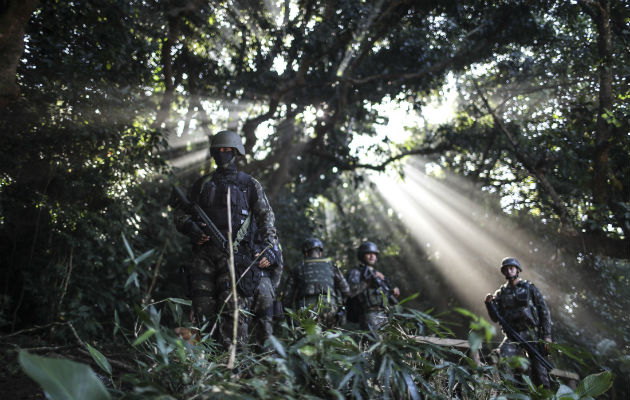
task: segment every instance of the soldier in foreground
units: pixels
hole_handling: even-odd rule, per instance
[[[378,257],[379,251],[376,245],[372,242],[366,241],[359,246],[357,254],[360,264],[358,267],[350,270],[347,275],[347,280],[350,287],[350,296],[353,303],[357,305],[359,310],[353,311],[359,313],[358,319],[361,328],[376,332],[387,320],[386,306],[390,303],[397,303],[396,299],[400,294],[399,288],[395,287],[390,290],[391,286],[389,280],[380,272],[374,269]]]
[[[350,292],[348,284],[337,266],[327,258],[323,258],[324,249],[321,240],[314,238],[308,238],[303,245],[304,261],[290,271],[286,284],[283,297],[283,305],[293,309],[300,308],[313,307],[320,322],[328,328],[343,324],[343,305]],[[319,304],[323,304],[323,308],[318,310]]]
[[[232,236],[238,294],[239,314],[237,340],[240,345],[246,344],[251,312],[258,322],[257,331],[259,345],[272,333],[272,304],[282,271],[282,256],[276,233],[274,214],[259,182],[248,174],[236,170],[236,157],[246,155],[240,136],[231,131],[221,131],[211,138],[210,152],[218,167],[212,174],[202,177],[194,183],[188,194],[188,200],[199,205],[223,236],[228,238],[227,192],[230,188],[230,196]],[[231,296],[232,291],[228,265],[229,249],[226,242],[222,242],[221,235],[209,233],[208,227],[193,210],[180,204],[175,213],[175,222],[177,230],[188,236],[193,244],[193,259],[189,277],[194,313],[200,324],[207,320],[211,326],[219,320],[218,341],[227,347],[232,340],[234,300]]]
[[[548,307],[540,291],[531,282],[518,278],[522,268],[517,259],[509,257],[503,259],[501,265],[501,271],[508,281],[493,294],[488,294],[484,300],[490,317],[495,322],[500,321],[507,324],[503,329],[506,335],[499,348],[500,357],[507,357],[521,355],[526,351],[530,362],[530,376],[536,386],[542,385],[548,389],[550,386],[548,371],[549,364],[544,355],[548,353],[548,343],[552,343],[551,332],[551,321]],[[507,330],[513,330],[524,341],[528,342],[531,348],[526,348],[524,344],[514,340],[514,334],[508,334]]]

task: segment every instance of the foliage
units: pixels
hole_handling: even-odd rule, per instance
[[[172,180],[186,186],[207,170],[206,160],[170,170],[165,161],[176,162],[205,147],[205,134],[230,125],[243,134],[248,155],[242,168],[261,180],[273,205],[288,266],[300,261],[299,242],[313,233],[323,238],[332,257],[345,269],[355,264],[354,248],[369,237],[381,247],[384,271],[407,292],[421,291],[421,298],[440,312],[461,303],[432,264],[423,244],[414,243],[409,227],[380,200],[363,173],[367,169],[381,171],[406,155],[418,154],[447,170],[469,178],[496,199],[505,214],[543,238],[568,262],[557,267],[554,257],[537,256],[547,280],[567,286],[568,298],[556,299],[556,336],[570,345],[587,346],[595,355],[589,366],[604,365],[627,376],[628,360],[628,271],[630,228],[628,105],[628,4],[608,1],[417,2],[295,1],[92,1],[80,2],[41,1],[25,28],[25,54],[15,59],[20,98],[0,108],[0,265],[4,284],[0,298],[0,331],[13,332],[39,324],[63,324],[51,334],[65,338],[70,321],[82,336],[111,340],[107,333],[133,323],[133,303],[144,309],[156,298],[173,298],[182,295],[177,272],[189,247],[184,237],[174,234],[166,203]],[[446,125],[410,127],[410,139],[401,146],[379,135],[389,118],[378,106],[393,101],[421,114],[431,96],[439,96],[450,73],[460,94],[457,117]],[[272,356],[243,360],[243,371],[255,365],[282,383],[289,379],[270,370]],[[154,320],[150,341],[174,352],[178,345]],[[421,380],[404,368],[393,372],[401,385],[383,386],[394,396],[409,386],[402,371],[407,371],[422,392]],[[290,346],[289,333],[277,339],[292,361],[306,356]],[[174,368],[167,355],[142,359],[146,364]],[[106,358],[90,347],[97,364],[107,372]],[[163,382],[186,386],[175,373]],[[370,383],[385,377],[368,368]],[[327,346],[352,346],[331,337]],[[369,146],[356,144],[366,136],[375,139]],[[367,393],[374,388],[364,384],[356,389]],[[219,350],[207,350],[221,363]],[[140,375],[138,386],[153,379]],[[388,366],[398,362],[380,358]]]
[[[41,385],[48,397],[53,400],[74,400],[85,399],[106,400],[112,398],[109,394],[101,382],[96,376],[90,367],[86,365],[63,359],[56,359],[41,357],[22,351],[19,356],[19,361],[24,371],[34,380]]]
[[[438,138],[453,143],[455,151],[439,155],[435,160],[440,164],[478,181],[484,189],[512,199],[501,204],[509,212],[529,212],[548,224],[558,223],[566,246],[583,247],[570,238],[583,231],[587,252],[624,259],[628,258],[629,222],[627,180],[623,183],[618,179],[628,175],[627,155],[630,150],[628,118],[618,118],[627,113],[628,60],[627,33],[604,31],[584,2],[580,2],[583,10],[569,3],[560,3],[533,18],[550,22],[548,37],[529,46],[517,45],[486,63],[472,66],[459,76],[460,107],[457,117],[452,123],[438,131]],[[612,45],[607,53],[595,44],[609,33]],[[618,12],[628,18],[628,8],[612,5],[609,13]],[[604,171],[601,177],[596,172],[600,167]]]
[[[114,396],[122,398],[276,398],[436,398],[475,398],[589,399],[599,396],[611,387],[612,376],[608,371],[591,375],[582,380],[575,391],[562,384],[555,393],[534,387],[528,379],[519,384],[510,371],[491,366],[477,365],[469,356],[454,348],[419,342],[414,333],[419,325],[425,325],[439,338],[450,334],[437,318],[418,311],[397,306],[391,310],[392,321],[376,336],[372,333],[347,331],[342,329],[325,330],[312,320],[308,312],[289,313],[288,319],[282,322],[279,336],[270,339],[268,352],[258,353],[242,350],[234,369],[225,368],[228,356],[208,336],[193,346],[176,336],[172,330],[161,324],[162,311],[170,310],[174,319],[182,316],[178,299],[166,299],[161,312],[153,305],[147,312],[137,308],[137,314],[143,325],[142,331],[134,329],[135,341],[122,326],[120,332],[126,337],[138,368],[133,372],[123,376],[121,385],[114,384],[110,391]],[[74,391],[77,387],[79,377],[91,369],[63,360],[51,360],[22,353],[21,359],[38,360],[41,371],[53,374],[53,368],[59,368],[56,363],[64,362],[74,366],[73,372],[58,378],[58,383]],[[473,331],[488,329],[487,322],[464,310],[459,311],[471,317]],[[99,380],[94,378],[83,382],[84,387],[103,389]],[[48,392],[48,381],[40,376],[34,377]],[[23,368],[30,374],[34,367],[23,363]],[[104,356],[100,354],[95,359],[100,365]],[[66,363],[61,370],[66,372]]]

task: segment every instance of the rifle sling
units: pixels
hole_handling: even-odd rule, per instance
[[[241,226],[238,231],[235,239],[233,243],[233,251],[234,253],[238,253],[238,247],[240,243],[246,235],[251,221],[251,214],[248,214],[247,218],[245,220]]]

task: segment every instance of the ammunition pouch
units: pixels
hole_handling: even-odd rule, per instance
[[[527,307],[528,305],[529,291],[525,291],[527,292],[517,292],[515,298],[515,305],[518,307]]]
[[[524,320],[526,320],[531,327],[537,327],[538,325],[538,319],[537,317],[530,307],[524,307],[522,311],[522,316]]]
[[[380,309],[384,307],[384,293],[380,288],[376,288],[370,287],[365,290],[363,294],[364,299],[364,303],[369,310],[376,310]]]

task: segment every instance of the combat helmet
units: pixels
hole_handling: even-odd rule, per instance
[[[379,254],[379,251],[375,243],[368,241],[362,242],[358,249],[357,254],[359,261],[363,262],[363,258],[364,254],[369,253],[374,253]]]
[[[234,148],[243,156],[245,156],[245,150],[242,141],[241,137],[235,132],[230,130],[225,130],[217,133],[211,137],[210,149],[219,148]]]
[[[313,249],[318,248],[323,252],[324,249],[323,244],[321,240],[317,238],[307,238],[303,243],[303,244],[302,248],[304,253],[308,253],[309,251]]]
[[[510,266],[515,266],[520,271],[518,272],[522,272],[522,268],[519,262],[516,258],[511,257],[507,257],[502,260],[500,268],[502,272],[504,268]]]

